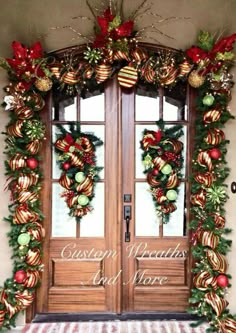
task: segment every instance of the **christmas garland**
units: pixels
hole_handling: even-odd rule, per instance
[[[181,172],[183,165],[183,155],[182,157],[183,143],[178,140],[183,134],[182,126],[178,125],[173,126],[170,128],[165,128],[164,122],[162,120],[157,122],[158,129],[156,132],[145,129],[141,143],[141,147],[144,152],[142,156],[143,163],[145,167],[145,174],[147,174],[147,181],[150,186],[150,189],[158,215],[163,223],[167,223],[169,220],[170,214],[177,209],[176,202],[178,192],[178,188],[182,177]]]
[[[114,15],[110,7],[96,18],[96,34],[94,43],[90,44],[82,56],[72,52],[64,54],[60,57],[45,55],[39,42],[28,48],[17,42],[12,43],[14,55],[13,59],[1,59],[0,66],[7,70],[10,83],[5,89],[6,93],[3,104],[10,113],[10,121],[6,128],[6,174],[8,181],[6,188],[10,191],[12,201],[9,205],[10,214],[5,220],[10,224],[9,243],[13,251],[13,276],[5,281],[0,290],[0,330],[14,326],[17,314],[28,307],[35,299],[35,288],[39,285],[42,266],[43,217],[39,200],[42,178],[40,170],[40,149],[44,140],[44,126],[40,118],[40,111],[44,106],[45,93],[54,87],[67,94],[73,95],[78,92],[82,95],[87,90],[101,89],[103,83],[117,72],[119,84],[124,87],[133,87],[139,80],[155,88],[159,86],[171,89],[178,80],[186,81],[198,91],[196,133],[192,170],[192,219],[190,227],[192,231],[192,253],[196,261],[194,272],[194,287],[190,301],[192,304],[191,311],[201,317],[207,318],[211,326],[208,332],[215,331],[229,333],[236,332],[236,317],[229,313],[224,295],[228,280],[226,255],[230,248],[230,241],[225,239],[223,235],[229,231],[225,226],[225,215],[224,206],[227,196],[224,182],[229,172],[225,158],[227,142],[223,130],[225,124],[231,117],[228,107],[233,78],[229,72],[234,56],[232,49],[236,38],[236,34],[215,41],[208,32],[200,32],[197,44],[184,52],[176,52],[161,48],[156,52],[151,52],[139,46],[137,35],[133,28],[138,9],[133,17],[124,22],[119,14]]]
[[[96,147],[102,145],[102,141],[95,136],[91,134],[81,132],[79,124],[71,124],[69,132],[61,126],[58,126],[61,132],[61,133],[57,135],[57,139],[54,144],[56,152],[59,156],[57,161],[62,172],[59,181],[60,185],[66,189],[60,196],[64,197],[69,210],[69,215],[75,217],[78,222],[85,215],[92,210],[90,203],[94,196],[94,187],[99,178],[97,173],[102,169],[96,166],[96,162],[95,151]]]

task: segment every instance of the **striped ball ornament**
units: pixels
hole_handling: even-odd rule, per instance
[[[129,88],[133,87],[136,83],[138,79],[138,73],[136,69],[132,67],[128,66],[125,66],[119,71],[118,76],[118,81],[120,85],[124,87]]]

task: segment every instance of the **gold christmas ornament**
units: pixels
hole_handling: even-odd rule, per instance
[[[47,77],[42,77],[44,78],[38,78],[35,83],[36,84],[34,84],[39,91],[45,92],[49,91],[52,87],[53,84],[51,79]]]
[[[199,74],[198,71],[194,70],[189,74],[188,81],[188,83],[194,88],[198,88],[203,85],[203,84],[205,81],[205,77]]]

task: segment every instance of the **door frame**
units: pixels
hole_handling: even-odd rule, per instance
[[[119,319],[123,320],[140,318],[143,319],[161,319],[165,318],[170,319],[176,319],[183,320],[196,318],[196,317],[185,312],[181,313],[170,312],[166,313],[121,313],[121,296],[119,292],[116,296],[117,302],[116,308],[118,309],[117,314],[111,313],[93,313],[89,314],[85,313],[73,314],[67,314],[37,313],[36,304],[36,300],[26,311],[26,322],[49,322],[58,321],[87,320],[92,318],[94,320],[111,320]],[[116,217],[118,222],[116,225],[116,235],[121,235],[116,238],[117,249],[119,254],[121,253],[123,232],[123,210],[119,208],[123,207],[122,168],[122,137],[118,136],[118,143],[116,153],[117,157],[113,159],[119,167],[119,172],[117,176],[116,188],[118,201],[113,203],[114,207],[114,215],[108,219]],[[194,109],[196,92],[188,85],[188,98],[187,102],[189,109],[194,112],[189,112],[191,132],[195,134],[194,122],[195,124],[195,114]],[[157,51],[161,49],[170,50],[177,53],[179,50],[148,43],[139,43],[140,47],[144,47],[149,50],[153,51]],[[49,259],[48,243],[50,232],[50,230],[47,230],[43,245],[44,259],[44,263],[47,263]],[[121,99],[120,90],[116,79],[115,89],[112,90],[113,97],[116,101]],[[116,129],[121,133],[122,124],[121,117],[121,105],[117,110],[117,116],[116,121],[120,126]],[[49,150],[43,150],[41,155],[46,166],[50,160]],[[52,53],[62,58],[66,51],[73,49],[73,47],[60,50]],[[116,269],[119,271],[122,267],[122,256],[119,255],[116,263]],[[43,273],[42,276],[42,284],[48,286],[49,281],[47,274]],[[49,212],[45,204],[45,200],[42,200],[42,211],[46,217],[49,213]],[[49,134],[51,137],[51,129],[48,122],[44,122],[46,127],[46,141]],[[50,92],[46,100],[46,108],[51,110],[51,103]],[[188,154],[190,160],[193,153],[194,147],[188,143],[189,150]],[[86,49],[85,45],[78,47],[78,54],[81,54]],[[45,179],[44,186],[48,194],[49,190],[47,179]],[[193,259],[190,250],[189,254],[192,268]],[[105,84],[108,89],[111,84],[107,81]],[[106,102],[108,107],[114,103]],[[115,113],[111,113],[114,121],[115,117]],[[36,298],[37,299],[39,292],[37,289]],[[42,120],[45,120],[43,115],[41,112]],[[44,288],[44,292],[45,294],[48,288]],[[189,218],[190,217],[190,213],[188,209]],[[110,161],[110,157],[106,157]],[[187,138],[190,142],[190,137]],[[112,302],[112,296],[110,301]]]

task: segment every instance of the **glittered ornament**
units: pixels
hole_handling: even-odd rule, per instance
[[[23,233],[19,235],[17,239],[18,244],[24,246],[22,245],[27,245],[30,241],[30,235],[27,233]]]
[[[78,204],[82,206],[86,206],[89,202],[89,198],[85,195],[80,195],[78,198]]]
[[[76,182],[81,183],[83,180],[84,182],[85,176],[86,175],[82,172],[78,172],[75,174],[75,178]]]
[[[26,280],[27,276],[27,274],[24,270],[21,270],[17,271],[14,275],[14,280],[18,283],[22,283]]]
[[[166,195],[167,199],[171,201],[175,201],[177,198],[177,192],[174,190],[168,190],[166,193]]]
[[[195,70],[194,70],[189,74],[188,79],[188,83],[194,88],[198,88],[203,85],[203,84],[205,81],[205,77],[201,75]]]
[[[224,288],[228,287],[229,283],[229,280],[227,276],[223,274],[221,274],[217,276],[217,282],[218,286]]]
[[[52,87],[53,83],[51,79],[47,77],[42,77],[44,78],[38,78],[35,82],[34,84],[36,88],[40,91],[45,92],[49,91]]]
[[[118,81],[120,85],[124,87],[129,88],[133,87],[137,82],[138,78],[138,73],[136,69],[132,67],[128,66],[125,66],[119,71],[118,76]]]
[[[26,162],[27,166],[32,170],[36,168],[37,168],[39,163],[37,159],[33,157],[29,158],[26,160]]]
[[[161,168],[161,172],[166,175],[170,174],[172,170],[172,168],[170,164],[166,164]]]

